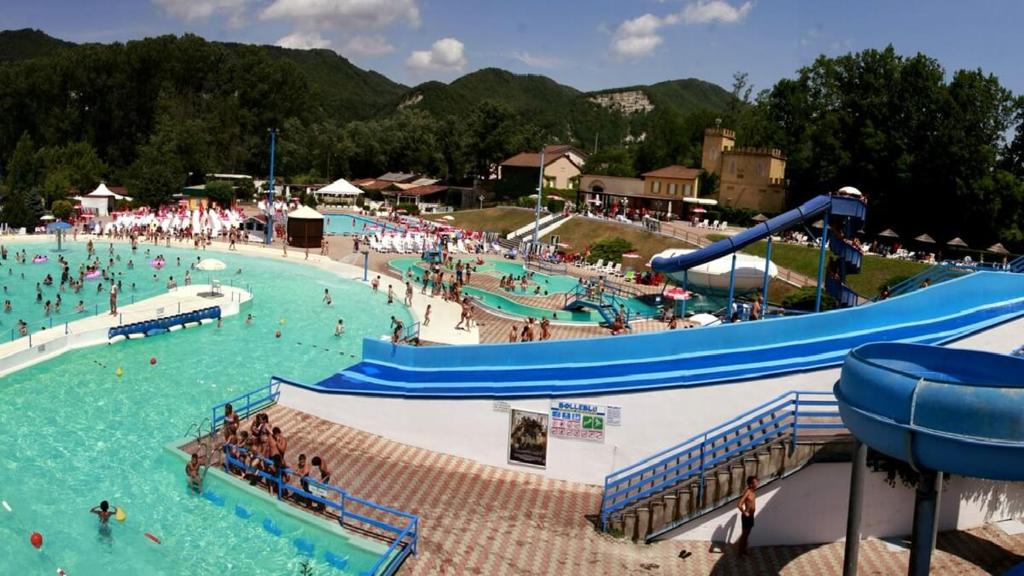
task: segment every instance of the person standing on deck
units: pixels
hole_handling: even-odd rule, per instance
[[[117,304],[118,288],[117,283],[111,283],[110,296],[110,315],[117,315]]]
[[[744,556],[747,554],[748,542],[750,534],[754,525],[754,517],[756,510],[756,491],[758,484],[758,480],[757,476],[748,476],[746,480],[746,488],[741,497],[738,504],[738,508],[740,512],[741,524],[741,534],[737,542],[737,551],[740,556]]]

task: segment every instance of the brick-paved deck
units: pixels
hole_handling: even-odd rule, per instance
[[[405,575],[627,575],[631,574],[753,576],[776,574],[809,576],[842,574],[842,542],[813,546],[785,546],[753,548],[748,559],[738,559],[730,550],[700,542],[661,542],[645,546],[617,540],[596,532],[584,517],[598,511],[600,492],[599,487],[546,479],[534,474],[486,466],[467,460],[405,445],[280,406],[267,409],[272,424],[283,429],[290,440],[289,461],[301,453],[323,456],[334,471],[334,482],[359,496],[420,515],[422,520],[420,551],[399,570]],[[971,531],[940,533],[931,574],[1001,574],[1023,558],[1024,535],[1011,536],[987,525]],[[908,552],[891,552],[878,540],[868,540],[861,546],[860,575],[893,575],[907,572]],[[844,513],[844,501],[827,513]],[[684,560],[677,557],[684,548],[693,555]]]

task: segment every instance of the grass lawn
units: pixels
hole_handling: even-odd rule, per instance
[[[427,219],[448,223],[464,229],[471,230],[498,232],[504,235],[535,220],[535,212],[528,210],[506,207],[493,207],[495,208],[478,209],[457,211],[450,214],[455,220],[446,220],[443,215],[429,215],[423,216]]]
[[[891,278],[899,276],[905,277],[915,275],[929,266],[925,264],[909,261],[890,259],[878,256],[864,256],[860,273],[847,276],[847,284],[860,295],[870,298],[877,295],[880,286]],[[819,253],[818,249],[805,246],[778,242],[773,244],[772,259],[777,265],[812,278],[817,277]],[[766,242],[761,241],[748,246],[743,252],[764,257],[766,250]],[[711,235],[708,239],[717,240],[725,237],[719,235]]]
[[[555,231],[563,243],[567,243],[571,246],[570,251],[581,251],[599,240],[620,237],[629,242],[639,254],[639,258],[624,259],[623,268],[631,268],[635,270],[648,270],[647,263],[653,255],[666,249],[686,247],[683,243],[674,239],[649,232],[638,227],[617,223],[600,221],[584,218],[574,217]]]

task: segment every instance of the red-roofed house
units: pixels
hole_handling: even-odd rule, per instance
[[[643,174],[642,179],[585,174],[581,176],[579,191],[583,200],[594,210],[612,215],[624,214],[633,219],[648,215],[664,218],[686,218],[688,204],[696,205],[716,202],[706,199],[698,199],[700,169],[674,165],[657,169]]]
[[[582,167],[582,161],[585,161],[585,154],[570,146],[550,145],[544,147],[544,172],[545,188],[564,189],[574,189],[578,182]],[[530,152],[522,152],[505,160],[499,165],[498,176],[499,180],[515,181],[524,191],[535,189],[538,178],[538,170],[540,166],[540,153]]]

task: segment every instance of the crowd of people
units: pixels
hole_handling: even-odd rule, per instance
[[[250,416],[248,429],[243,429],[242,420],[231,404],[225,404],[222,430],[223,448],[226,455],[225,468],[229,473],[242,477],[253,486],[262,486],[272,493],[278,492],[279,487],[276,478],[281,478],[281,497],[291,499],[305,506],[320,510],[324,509],[325,505],[310,498],[307,494],[326,499],[326,495],[316,484],[330,485],[332,473],[323,456],[315,455],[309,460],[305,454],[299,454],[295,457],[294,466],[289,465],[290,457],[288,438],[280,428],[272,425],[266,411]],[[202,478],[199,468],[199,454],[194,452],[186,471],[191,486],[201,493]],[[300,493],[295,487],[308,494]]]

